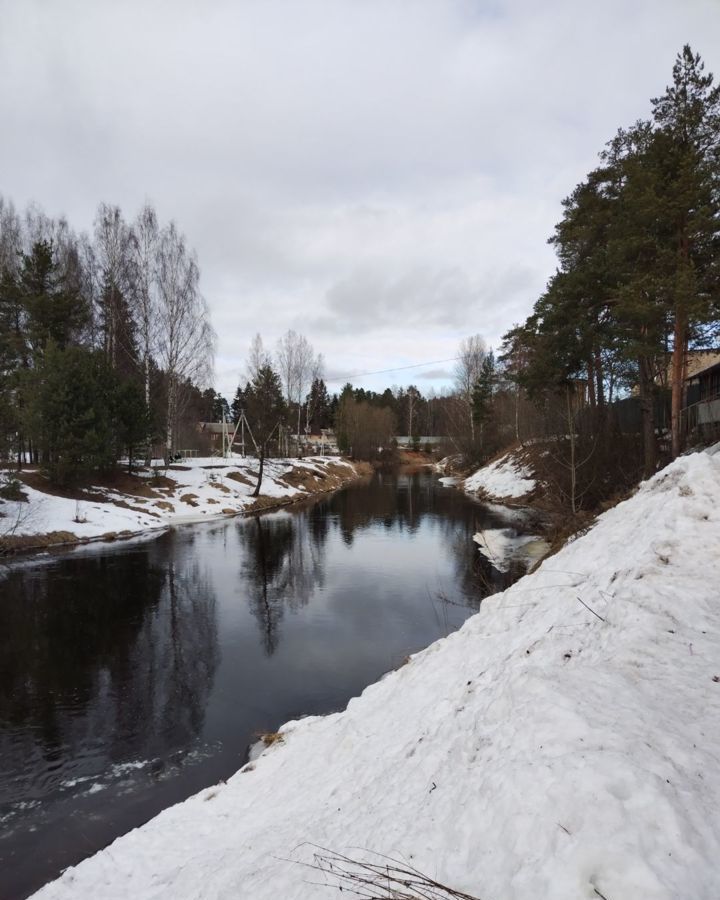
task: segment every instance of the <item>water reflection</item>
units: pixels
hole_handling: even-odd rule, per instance
[[[242,575],[249,585],[249,601],[252,612],[259,624],[265,654],[271,656],[277,648],[279,639],[279,628],[286,606],[296,611],[306,605],[314,592],[324,584],[325,559],[323,549],[329,533],[329,526],[325,517],[309,517],[306,512],[294,517],[283,514],[274,516],[256,517],[252,523],[243,523],[238,532],[245,549]]]
[[[22,897],[48,879],[167,806],[236,771],[257,729],[271,730],[291,718],[336,710],[411,653],[460,626],[486,595],[510,582],[517,572],[499,574],[478,551],[473,534],[498,524],[490,511],[455,490],[442,487],[432,473],[394,476],[383,472],[370,482],[348,488],[304,509],[185,528],[144,544],[89,549],[57,558],[46,565],[12,569],[0,586],[0,824],[0,864],[6,896]]]
[[[180,565],[173,557],[163,563],[159,545],[151,544],[126,555],[87,554],[66,557],[47,569],[21,569],[5,579],[0,607],[0,766],[3,776],[0,803],[12,803],[46,795],[51,790],[103,772],[113,763],[147,758],[170,747],[183,748],[201,732],[207,699],[219,659],[214,589],[202,565],[194,559]]]

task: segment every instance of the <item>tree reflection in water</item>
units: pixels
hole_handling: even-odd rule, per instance
[[[246,549],[242,574],[250,589],[249,604],[260,627],[265,652],[269,657],[276,651],[279,641],[279,627],[286,607],[296,610],[306,605],[315,590],[324,584],[325,544],[330,529],[325,516],[314,518],[308,510],[291,515],[282,513],[275,516],[255,517],[254,523],[244,523],[239,532]]]
[[[0,800],[31,796],[41,799],[71,774],[73,778],[106,771],[108,764],[150,758],[186,744],[199,734],[219,655],[214,593],[202,567],[191,559],[180,570],[161,541],[116,554],[77,554],[53,562],[51,578],[46,568],[12,570],[3,584],[6,595],[0,607],[0,756],[4,768],[19,774],[12,783],[10,797],[0,790]]]

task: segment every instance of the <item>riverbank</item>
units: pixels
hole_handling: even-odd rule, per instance
[[[286,723],[277,742],[232,778],[168,810],[46,886],[35,896],[44,899],[207,897],[313,898],[327,892],[317,881],[339,882],[310,868],[324,848],[376,863],[381,853],[482,900],[588,897],[715,900],[720,837],[716,811],[720,803],[720,615],[715,586],[720,576],[720,455],[711,451],[680,458],[638,489],[636,495],[600,516],[593,528],[504,592],[488,598],[459,632],[439,641],[351,701],[344,713]]]
[[[66,491],[53,487],[39,471],[28,470],[18,473],[20,494],[19,499],[0,501],[0,554],[10,554],[99,541],[114,541],[185,524],[269,510],[308,499],[339,488],[370,473],[369,467],[337,457],[310,457],[302,459],[276,459],[266,460],[260,496],[252,497],[257,478],[257,460],[238,457],[227,459],[213,457],[187,460],[170,466],[137,469],[131,474],[121,471],[80,488]]]

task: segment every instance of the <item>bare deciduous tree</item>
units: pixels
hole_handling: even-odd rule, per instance
[[[176,452],[175,439],[178,416],[181,411],[183,387],[189,381],[201,386],[211,381],[215,338],[209,319],[207,303],[198,290],[199,270],[194,254],[187,249],[184,237],[178,233],[175,223],[171,223],[160,235],[158,251],[158,333],[157,338],[158,360],[165,373],[167,381],[167,407],[166,438],[168,459]]]
[[[250,384],[256,379],[260,370],[271,363],[270,355],[266,351],[260,333],[256,333],[251,343],[246,364],[246,372],[247,380]]]
[[[134,312],[140,339],[140,352],[143,375],[146,405],[150,403],[150,370],[155,341],[157,303],[157,265],[160,234],[156,212],[151,204],[146,203],[140,211],[132,227],[132,256],[133,300]]]
[[[101,203],[98,208],[94,224],[95,252],[97,267],[100,326],[104,351],[111,366],[116,367],[120,351],[131,354],[131,348],[121,346],[123,338],[122,324],[124,315],[123,306],[128,300],[131,275],[131,231],[124,219],[119,207]]]
[[[297,428],[298,452],[300,445],[300,431],[303,400],[309,389],[315,372],[319,370],[322,365],[322,360],[315,356],[312,346],[306,338],[292,330],[288,330],[284,336],[277,343],[276,361],[288,405],[297,404]]]
[[[482,365],[487,353],[487,344],[480,334],[476,334],[463,340],[460,345],[454,373],[455,377],[455,387],[458,401],[462,407],[463,415],[469,430],[471,444],[475,442],[475,427],[472,408],[473,390],[482,370]]]

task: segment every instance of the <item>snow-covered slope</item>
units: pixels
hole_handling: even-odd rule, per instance
[[[526,496],[536,488],[536,482],[532,473],[528,467],[515,459],[512,451],[494,462],[482,467],[466,479],[464,483],[464,489],[472,493],[479,493],[490,499],[516,499]]]
[[[720,455],[701,453],[679,459],[642,487],[634,497],[601,516],[594,528],[502,594],[490,597],[460,631],[435,644],[351,702],[344,713],[287,724],[283,739],[232,779],[170,809],[38,892],[42,900],[232,898],[324,898],[334,891],[314,885],[318,874],[298,864],[312,859],[313,843],[357,857],[375,851],[403,860],[443,882],[487,900],[716,899],[720,894],[720,548]]]
[[[5,537],[12,546],[12,538],[57,535],[59,540],[90,539],[111,535],[134,534],[241,512],[252,506],[255,501],[251,496],[257,479],[258,460],[235,457],[231,459],[215,458],[193,459],[165,468],[150,471],[142,470],[132,479],[119,480],[120,487],[96,486],[78,493],[79,500],[52,494],[50,487],[40,490],[26,484],[21,487],[27,499],[22,502],[0,502],[0,545]],[[352,464],[338,457],[310,457],[303,459],[275,459],[266,461],[261,489],[260,506],[287,501],[338,486],[356,475]],[[35,475],[35,483],[42,485],[42,479]]]

